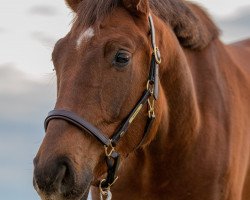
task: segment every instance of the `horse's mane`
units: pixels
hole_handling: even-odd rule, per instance
[[[170,25],[175,33],[180,43],[184,47],[199,50],[207,46],[213,39],[218,37],[219,33],[218,29],[205,11],[200,7],[192,3],[181,0],[149,0],[150,7],[154,14],[161,18],[164,22]],[[121,6],[121,0],[83,0],[78,7],[77,12],[77,17],[75,22],[84,26],[90,26],[96,22],[99,21],[112,12],[115,7]]]

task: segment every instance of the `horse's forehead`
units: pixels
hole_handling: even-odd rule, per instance
[[[135,26],[134,20],[132,16],[129,12],[122,8],[117,8],[113,9],[112,13],[106,15],[101,18],[93,24],[91,26],[87,24],[83,24],[81,20],[85,21],[80,17],[78,16],[72,28],[73,34],[76,39],[74,38],[76,41],[76,46],[77,48],[81,47],[84,43],[88,42],[92,37],[96,35],[95,31],[96,32],[105,34],[106,33],[101,31],[103,31],[109,30],[107,32],[110,30],[114,31],[114,27],[116,30],[114,34],[118,32],[126,32],[126,31],[130,32],[135,29],[136,24]]]
[[[94,31],[93,27],[88,27],[90,28],[83,29],[79,34],[77,37],[76,42],[76,48],[79,49],[82,45],[83,43],[87,42],[95,35],[95,31]]]

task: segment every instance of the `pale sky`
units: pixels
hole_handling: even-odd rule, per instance
[[[226,17],[231,15],[235,13],[234,12],[240,8],[247,7],[245,6],[250,6],[250,0],[193,0],[191,1],[196,2],[206,8],[212,15],[220,17]]]
[[[51,54],[53,47],[53,45],[59,38],[64,36],[69,30],[72,17],[72,13],[66,6],[63,0],[10,0],[6,1],[0,0],[2,2],[0,9],[0,45],[1,43],[0,52],[0,65],[10,64],[23,71],[29,76],[37,80],[47,78],[52,72],[53,67],[51,61]],[[207,9],[215,19],[224,18],[232,15],[240,8],[248,6],[250,7],[250,0],[194,0]]]

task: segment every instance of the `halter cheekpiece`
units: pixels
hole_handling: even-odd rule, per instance
[[[107,176],[105,179],[101,180],[99,185],[101,198],[106,197],[110,199],[112,195],[110,191],[110,187],[114,184],[118,177],[117,173],[119,165],[120,156],[118,152],[116,152],[115,148],[117,144],[120,140],[126,133],[129,127],[138,114],[141,110],[144,105],[148,104],[148,117],[145,129],[143,138],[139,146],[143,143],[150,130],[155,118],[154,106],[155,102],[158,98],[159,76],[158,78],[159,66],[161,62],[161,57],[159,49],[156,45],[155,34],[155,30],[153,20],[151,15],[149,15],[149,20],[151,40],[153,51],[151,59],[151,63],[150,68],[149,75],[146,88],[142,95],[140,99],[129,114],[125,120],[120,126],[116,132],[109,138],[104,134],[96,127],[79,116],[73,112],[65,110],[53,110],[49,112],[45,120],[44,125],[46,132],[49,122],[54,119],[62,119],[74,125],[80,129],[85,131],[97,139],[104,146],[104,150],[106,157],[106,163],[108,168],[107,172]]]

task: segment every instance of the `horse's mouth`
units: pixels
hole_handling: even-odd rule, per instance
[[[49,193],[43,192],[45,191],[40,190],[35,181],[34,182],[34,187],[41,199],[42,200],[87,200],[89,195],[91,184],[91,182],[88,183],[87,187],[84,188],[87,188],[80,191],[79,189],[73,189],[71,193],[65,194],[64,194],[59,191],[54,191]],[[77,191],[79,192],[76,192]]]
[[[39,196],[40,196],[41,200],[87,200],[88,198],[89,193],[89,189],[87,190],[82,194],[77,197],[73,196],[75,197],[66,197],[58,193],[56,194],[51,194],[49,195],[43,194],[40,192],[38,192]]]

